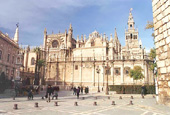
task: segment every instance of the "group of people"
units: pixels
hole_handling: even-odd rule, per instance
[[[51,85],[48,85],[45,97],[47,100],[47,102],[50,102],[50,96],[53,95],[52,97],[52,101],[55,97],[57,100],[58,96],[58,90],[54,88],[53,89]]]
[[[85,94],[89,93],[89,88],[87,87],[89,86],[85,87],[85,89],[81,86],[80,88],[79,85],[76,89],[76,87],[72,87],[71,90],[73,90],[73,95],[77,95],[77,99],[79,99],[80,91],[81,93],[82,94],[83,94],[83,90],[85,90]]]

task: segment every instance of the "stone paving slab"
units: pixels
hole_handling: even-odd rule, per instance
[[[86,95],[80,95],[80,99],[77,99],[76,96],[72,95],[72,92],[68,91],[61,91],[60,93],[59,91],[59,96],[58,100],[53,100],[49,103],[46,102],[46,100],[42,100],[40,95],[35,97],[34,100],[30,100],[28,101],[26,97],[19,97],[15,99],[17,100],[12,100],[12,98],[4,98],[0,99],[0,114],[15,115],[57,115],[108,115],[114,115],[112,114],[121,115],[170,115],[170,107],[164,105],[160,105],[156,104],[156,100],[151,96],[153,95],[147,96],[146,95],[145,99],[142,99],[140,95],[134,95],[134,99],[129,98],[132,95],[122,95],[123,99],[119,99],[119,95],[110,95],[110,99],[106,98],[108,97],[101,93],[93,93]],[[14,110],[13,108],[14,104],[18,104],[18,110]],[[38,102],[39,106],[38,108],[34,108],[35,102]],[[129,105],[129,103],[132,99],[134,105]],[[57,101],[59,106],[54,106],[54,103]],[[111,105],[112,101],[115,101],[116,105]],[[78,102],[78,106],[74,106],[74,102]],[[97,102],[97,106],[92,105],[95,102]],[[82,97],[85,97],[85,100],[82,100]],[[98,97],[97,99],[94,97]]]

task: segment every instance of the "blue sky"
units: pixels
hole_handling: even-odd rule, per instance
[[[114,34],[114,29],[117,28],[118,37],[123,47],[125,43],[125,28],[127,28],[127,24],[129,13],[129,9],[133,8],[132,12],[135,22],[137,29],[138,27],[139,35],[143,43],[143,46],[148,50],[154,46],[153,38],[151,36],[152,30],[145,30],[145,26],[148,21],[153,21],[152,10],[152,0],[0,0],[0,30],[4,33],[8,33],[10,37],[14,36],[15,29],[16,27],[16,23],[19,22],[19,30],[20,38],[19,43],[25,45],[38,46],[43,44],[43,34],[44,28],[47,28],[47,33],[51,34],[53,30],[54,33],[63,32],[69,28],[69,24],[72,23],[74,37],[77,38],[77,35],[81,36],[81,34],[85,34],[87,36],[96,29],[100,33],[106,33],[106,35],[110,37],[110,33]]]

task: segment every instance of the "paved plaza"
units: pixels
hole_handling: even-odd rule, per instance
[[[85,94],[81,94],[79,99],[77,99],[77,97],[72,94],[72,91],[60,91],[59,94],[58,100],[51,100],[51,102],[47,104],[46,100],[42,100],[40,96],[45,95],[45,92],[41,92],[39,95],[35,95],[34,100],[27,100],[27,97],[18,97],[14,100],[8,96],[6,99],[3,95],[0,95],[0,114],[17,115],[21,114],[26,115],[114,115],[112,114],[119,115],[170,115],[170,107],[163,105],[156,104],[156,99],[151,95],[147,95],[143,100],[140,95],[136,94],[133,94],[134,99],[131,99],[131,95],[129,94],[122,94],[124,95],[110,93],[109,98],[110,96],[110,100],[107,95],[105,97],[104,92],[98,93],[93,92],[86,95]],[[18,108],[17,110],[13,110],[14,104],[18,104]],[[38,107],[34,107],[36,102],[38,102]],[[73,105],[76,101],[79,105],[77,106]],[[129,105],[130,101],[132,101],[134,105]],[[112,100],[113,102],[114,100],[116,105],[112,105]],[[58,102],[58,106],[55,106],[55,102]],[[98,103],[95,107],[94,102]],[[120,96],[122,96],[122,99],[119,99]],[[81,98],[84,97],[84,100]]]

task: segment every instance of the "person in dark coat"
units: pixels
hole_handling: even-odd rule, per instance
[[[48,85],[46,93],[47,102],[50,102],[50,97],[53,91],[52,87],[50,86],[52,85]]]
[[[89,87],[87,85],[87,93],[89,93]]]
[[[83,95],[83,87],[81,85],[81,92]]]
[[[28,93],[28,100],[32,98],[33,101],[33,93],[31,89]]]
[[[78,87],[77,90],[77,99],[79,99],[80,87]]]
[[[52,98],[53,101],[54,97],[57,99],[58,99],[58,91],[54,90]]]
[[[145,92],[145,88],[144,83],[141,88],[141,96],[144,96]]]
[[[73,95],[76,95],[77,91],[76,87],[74,87],[73,90]]]
[[[85,87],[85,94],[87,94],[87,87]]]

